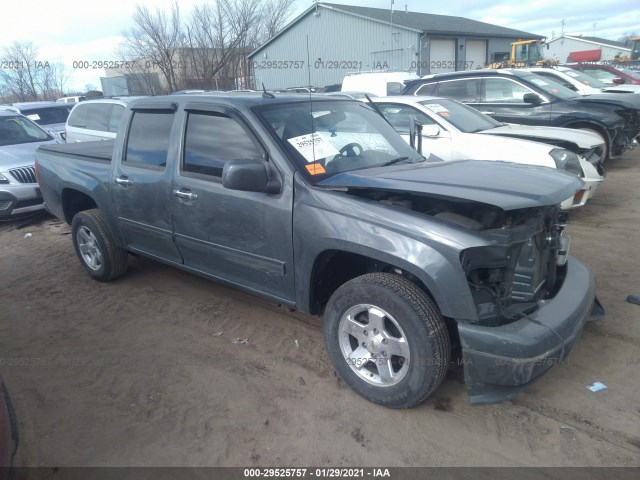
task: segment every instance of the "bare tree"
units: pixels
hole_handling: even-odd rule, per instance
[[[38,80],[38,87],[43,99],[54,100],[60,97],[64,96],[67,81],[69,76],[62,60],[58,60],[51,63],[47,62],[39,71]]]
[[[225,2],[219,1],[215,5],[205,4],[194,7],[190,21],[186,28],[186,43],[188,47],[187,54],[188,61],[185,70],[185,77],[191,79],[187,87],[194,88],[214,88],[214,81],[222,67],[228,62],[230,54],[233,50],[235,41],[233,32],[230,26],[227,6]]]
[[[271,0],[263,3],[262,26],[262,36],[257,43],[263,43],[277,34],[286,24],[293,10],[293,0]]]
[[[124,34],[125,40],[116,51],[119,59],[124,61],[124,72],[128,79],[138,74],[141,80],[153,81],[153,71],[159,71],[169,92],[185,88],[231,88],[239,77],[249,75],[246,59],[247,54],[282,28],[291,12],[294,0],[217,0],[213,3],[204,3],[194,6],[186,23],[182,24],[178,5],[174,3],[169,14],[157,9],[153,13],[144,6],[138,5],[133,16],[134,27]],[[160,93],[152,90],[152,85],[146,85],[151,93]]]
[[[174,2],[168,14],[159,8],[152,12],[145,6],[138,4],[133,15],[134,27],[128,32],[124,32],[125,41],[120,48],[120,52],[124,60],[142,62],[151,69],[158,69],[166,82],[168,90],[172,91],[177,89],[179,85],[179,58],[178,51],[183,45],[183,35],[180,17],[180,10],[178,4]]]
[[[39,100],[41,96],[38,87],[39,80],[38,49],[32,42],[15,42],[9,46],[4,48],[2,54],[2,63],[10,68],[0,69],[0,80],[5,86],[6,90],[20,101]]]
[[[627,47],[631,45],[631,39],[638,36],[636,31],[629,32],[631,33],[626,32],[621,36],[618,39],[618,41],[624,43]]]

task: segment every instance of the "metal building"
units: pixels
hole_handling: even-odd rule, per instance
[[[415,72],[421,75],[432,73],[479,68],[510,52],[510,43],[520,39],[543,39],[538,35],[460,17],[334,4],[318,2],[301,14],[270,40],[249,54],[257,88],[276,89],[309,85],[320,86],[340,83],[347,73],[358,71],[390,70]]]
[[[618,56],[630,55],[631,49],[625,47],[624,43],[591,36],[580,36],[562,35],[546,42],[543,52],[546,59],[551,59],[556,60],[562,63],[576,61],[612,61]]]

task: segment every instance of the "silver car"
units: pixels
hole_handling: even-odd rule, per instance
[[[47,101],[38,101],[36,102],[29,102],[15,103],[10,106],[0,106],[0,109],[7,110],[22,114],[37,124],[55,137],[59,138],[64,141],[66,136],[65,129],[65,124],[70,112],[73,108],[73,104],[67,104],[59,102]]]
[[[35,172],[35,151],[41,144],[61,143],[49,133],[24,116],[14,112],[0,110],[0,220],[39,210],[44,208],[43,200],[37,182]]]

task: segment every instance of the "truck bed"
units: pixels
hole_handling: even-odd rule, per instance
[[[86,160],[93,160],[107,162],[111,163],[112,153],[114,148],[115,140],[99,140],[101,141],[82,142],[63,144],[56,144],[44,145],[39,148],[41,150],[72,156],[81,157]]]

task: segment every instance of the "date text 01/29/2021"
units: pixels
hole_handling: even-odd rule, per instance
[[[388,468],[326,468],[245,468],[243,472],[244,478],[265,478],[282,477],[305,478],[311,477],[324,478],[390,478],[391,474]]]

